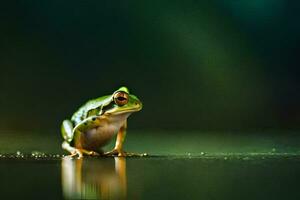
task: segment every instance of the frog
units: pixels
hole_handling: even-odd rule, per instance
[[[111,94],[99,97],[88,101],[84,104],[72,115],[71,119],[64,119],[61,125],[61,133],[64,140],[62,144],[62,148],[70,153],[70,157],[77,156],[81,159],[84,155],[93,156],[125,156],[136,155],[143,156],[147,154],[140,154],[128,153],[123,150],[123,148],[127,130],[127,120],[130,115],[141,110],[143,106],[142,102],[134,95],[130,93],[128,87],[122,86]],[[115,136],[116,138],[114,147],[111,151],[105,152],[102,150]]]

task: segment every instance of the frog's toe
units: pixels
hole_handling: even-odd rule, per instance
[[[94,151],[89,151],[88,150],[87,155],[92,156],[99,156],[100,154]]]
[[[78,157],[78,158],[82,158],[83,157],[83,153],[78,149],[74,149],[74,151],[72,152],[70,156],[73,157],[79,156]]]
[[[121,151],[117,154],[119,158],[120,157],[125,157],[129,155],[125,152],[123,151],[122,151]]]
[[[121,151],[117,149],[114,149],[112,150],[103,154],[106,156],[118,156],[116,155],[120,156],[118,155],[123,151]]]

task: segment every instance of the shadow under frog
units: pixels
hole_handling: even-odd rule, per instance
[[[62,187],[64,198],[69,199],[126,199],[127,191],[126,162],[126,158],[122,157],[107,158],[99,160],[100,159],[71,159],[67,157],[62,160],[61,166],[62,172]]]

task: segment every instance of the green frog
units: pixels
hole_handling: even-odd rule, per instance
[[[81,157],[84,155],[96,155],[119,156],[123,156],[134,155],[124,152],[123,146],[126,135],[127,123],[127,118],[133,113],[142,110],[142,103],[137,97],[129,93],[129,90],[125,87],[121,87],[111,95],[103,96],[89,101],[79,108],[73,115],[71,120],[67,119],[63,121],[61,128],[62,135],[64,139],[61,147],[71,153],[71,156],[76,156]],[[101,149],[117,134],[114,150],[104,153]],[[147,154],[138,154],[142,156]]]

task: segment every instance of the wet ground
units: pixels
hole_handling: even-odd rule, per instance
[[[61,139],[59,135],[51,134],[4,132],[0,135],[0,155],[1,199],[77,199],[83,198],[90,199],[223,199],[299,199],[298,184],[300,177],[300,138],[298,132],[211,133],[195,132],[133,132],[128,133],[126,149],[133,152],[148,152],[150,156],[140,158],[136,157],[124,158],[97,158],[69,159],[60,148]],[[46,137],[42,135],[50,135]]]

